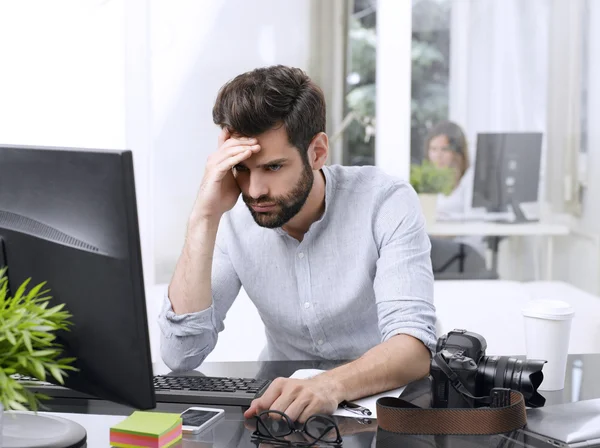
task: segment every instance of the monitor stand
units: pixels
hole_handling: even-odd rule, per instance
[[[512,199],[509,203],[508,208],[511,209],[515,219],[498,219],[490,220],[490,222],[513,224],[536,222],[539,220],[537,219],[528,219],[524,213],[520,205],[516,200]]]
[[[532,219],[527,217],[523,211],[523,209],[520,203],[513,199],[510,202],[515,218],[514,223],[526,223],[539,222],[539,215]]]
[[[515,217],[515,221],[513,222],[518,223],[529,222],[522,210],[520,206],[515,200],[511,200],[510,206],[511,206]]]
[[[6,411],[2,417],[2,448],[78,448],[86,446],[87,436],[86,431],[79,423],[60,417],[48,414],[36,414],[32,412]]]

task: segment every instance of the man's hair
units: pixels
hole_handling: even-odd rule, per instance
[[[258,69],[239,75],[225,84],[219,91],[213,110],[213,122],[223,127],[227,127],[230,132],[249,137],[255,136],[281,125],[285,128],[290,144],[299,149],[302,156],[306,161],[308,147],[313,137],[320,132],[325,132],[326,120],[326,107],[322,90],[299,68],[277,65]]]

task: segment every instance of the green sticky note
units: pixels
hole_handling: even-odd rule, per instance
[[[124,433],[147,436],[159,437],[168,432],[181,423],[181,417],[179,414],[171,413],[147,412],[143,411],[136,411],[121,422],[111,428],[111,431],[115,431]]]

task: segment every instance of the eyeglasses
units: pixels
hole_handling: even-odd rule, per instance
[[[301,429],[297,429],[296,424],[283,412],[272,410],[267,410],[260,413],[256,416],[257,424],[256,429],[251,437],[257,441],[280,444],[297,447],[308,447],[320,444],[325,444],[329,446],[342,447],[342,440],[338,426],[330,416],[320,414],[316,414],[308,418]],[[288,437],[296,433],[303,436],[305,440],[301,441],[292,441]]]

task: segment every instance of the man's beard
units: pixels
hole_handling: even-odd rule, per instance
[[[253,199],[245,195],[241,195],[255,221],[259,226],[269,228],[277,228],[283,226],[299,212],[304,205],[309,195],[313,185],[314,179],[314,175],[310,166],[306,162],[300,179],[291,192],[286,195],[278,197],[270,197],[266,195],[261,196],[257,199]],[[275,204],[274,210],[266,212],[257,212],[251,207],[261,204]]]

